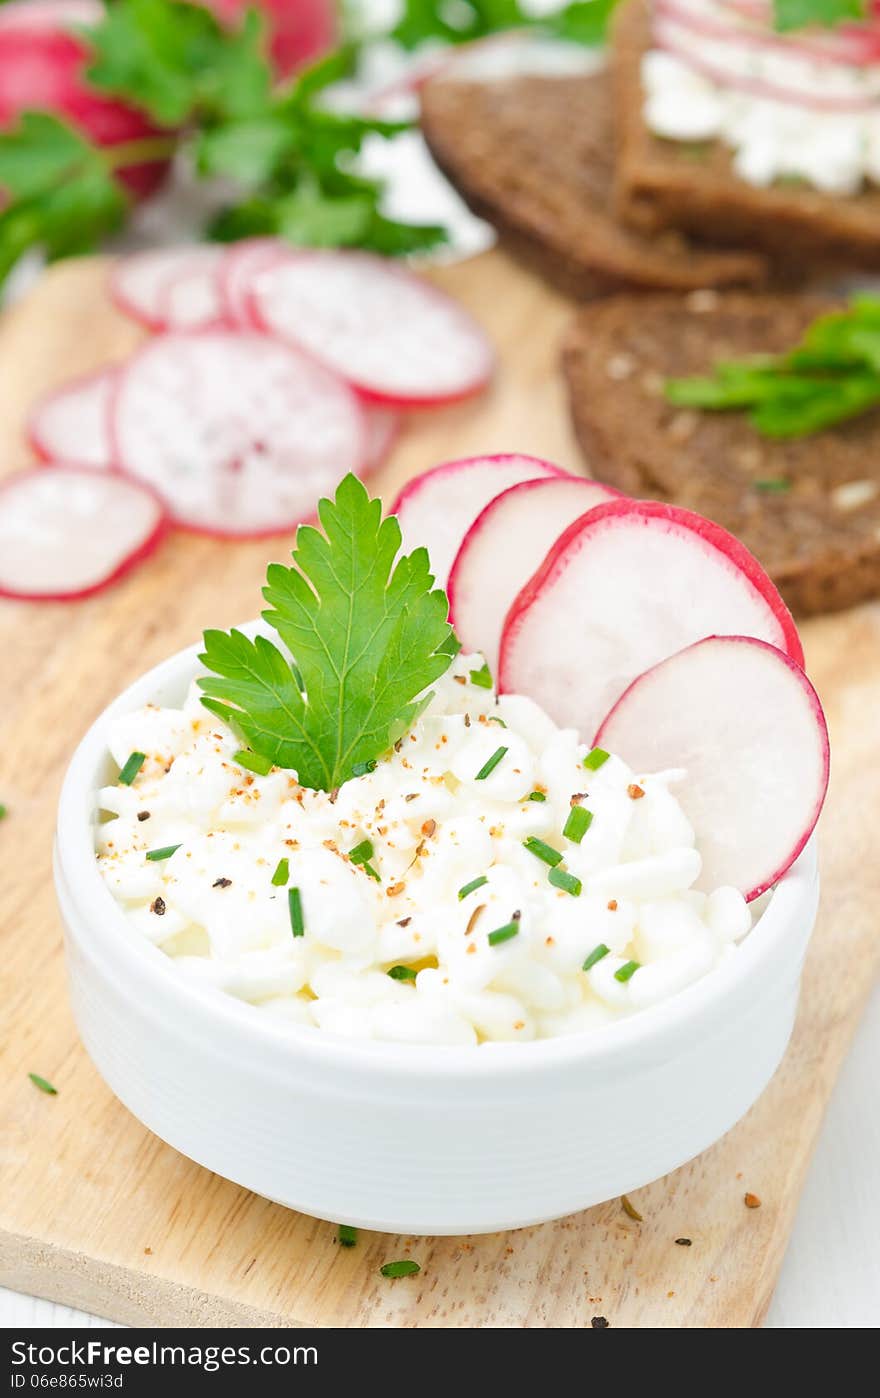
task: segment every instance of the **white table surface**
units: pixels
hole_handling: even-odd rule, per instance
[[[795,1226],[766,1325],[773,1328],[876,1328],[880,1322],[880,1129],[880,1094],[877,1090],[877,1066],[880,1061],[880,985],[876,989],[835,1089],[803,1194]],[[63,1306],[0,1289],[0,1327],[25,1326],[66,1327],[110,1323]]]
[[[767,1322],[771,1328],[876,1328],[880,1322],[880,1115],[880,1094],[877,1090],[877,1066],[880,1062],[880,989],[878,985],[834,1093],[800,1205],[795,1227]],[[477,252],[492,240],[487,226],[473,219],[422,156],[416,136],[406,136],[390,162],[381,142],[368,154],[371,172],[394,178],[392,209],[396,216],[443,222],[454,228],[456,246],[464,252]],[[169,196],[144,207],[130,241],[137,243],[170,242],[190,237],[204,197],[183,182]],[[111,1323],[64,1306],[0,1289],[0,1326],[105,1326]],[[383,19],[394,9],[394,0],[361,0]],[[533,10],[553,8],[555,0],[529,0]],[[23,269],[16,291],[31,279],[32,269]]]

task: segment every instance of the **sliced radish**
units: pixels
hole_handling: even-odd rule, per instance
[[[751,901],[778,880],[803,850],[821,812],[829,778],[829,740],[820,700],[800,667],[784,652],[755,638],[713,635],[677,653],[635,679],[597,731],[596,743],[622,757],[639,772],[682,767],[687,773],[675,792],[697,833],[703,864],[699,887],[709,890],[732,884]]]
[[[802,665],[803,653],[794,623],[778,592],[756,559],[727,531],[689,511],[657,502],[619,500],[598,506],[567,529],[511,606],[502,636],[499,681],[501,689],[525,694],[539,702],[560,725],[576,727],[584,739],[590,739],[605,715],[635,677],[667,657],[708,635],[749,635],[776,645]]]
[[[479,325],[453,300],[399,265],[365,252],[299,251],[254,277],[252,303],[257,322],[265,331],[302,348],[335,372],[366,398],[398,406],[427,406],[456,400],[482,389],[491,375],[494,359],[492,347]]]
[[[111,467],[112,457],[109,429],[109,405],[117,374],[116,368],[107,368],[64,385],[37,404],[31,415],[28,430],[30,442],[37,454],[47,460],[62,460],[68,463],[97,469]]]
[[[205,245],[188,245],[181,247],[163,248],[132,254],[121,259],[115,264],[110,277],[110,294],[116,305],[127,315],[152,330],[175,328],[168,318],[175,310],[184,317],[184,323],[178,328],[193,328],[193,301],[196,314],[204,314],[207,293],[205,279],[215,284],[224,249]],[[178,289],[170,304],[168,299],[172,285],[178,281],[184,287],[187,281],[195,284],[195,292]],[[215,290],[215,300],[210,318],[212,325],[219,317],[219,294]]]
[[[111,432],[115,457],[121,469],[151,485],[164,498],[175,521],[194,530],[222,536],[244,537],[284,532],[312,514],[319,497],[334,488],[342,474],[363,468],[366,453],[363,411],[353,393],[333,375],[289,347],[257,334],[218,331],[193,334],[169,334],[149,340],[122,368],[111,407]]]
[[[224,317],[229,324],[254,329],[251,300],[252,285],[254,276],[281,258],[291,255],[290,245],[278,238],[267,237],[246,239],[229,247],[221,262],[218,275],[218,285]]]
[[[222,249],[206,248],[187,266],[171,273],[159,290],[159,312],[164,328],[176,330],[197,330],[215,328],[224,323],[224,310],[218,279],[224,256]]]
[[[166,521],[162,504],[150,490],[117,474],[63,465],[39,467],[6,478],[0,484],[0,595],[29,600],[62,600],[89,595],[110,584],[153,551],[162,536]]]
[[[457,554],[449,576],[448,587],[451,620],[465,651],[481,651],[495,674],[504,622],[510,605],[541,564],[549,550],[568,525],[597,505],[619,497],[619,491],[582,478],[553,478],[526,480],[504,491],[489,502],[471,526]]]
[[[466,458],[442,464],[417,477],[405,486],[390,508],[390,512],[397,515],[403,536],[403,548],[408,551],[422,545],[427,547],[437,587],[445,588],[454,559],[465,536],[486,505],[499,493],[520,482],[549,477],[569,477],[560,468],[540,459],[524,455],[502,454],[491,456]]]
[[[364,408],[366,438],[365,459],[365,468],[372,470],[384,463],[400,431],[400,417],[395,411],[375,405],[367,404]]]

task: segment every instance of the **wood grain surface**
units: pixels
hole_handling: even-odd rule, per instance
[[[191,1163],[150,1134],[113,1099],[77,1042],[66,998],[60,928],[51,883],[51,838],[59,784],[76,741],[104,705],[146,668],[196,638],[205,625],[228,626],[252,615],[267,560],[286,554],[286,540],[231,545],[176,533],[147,565],[113,590],[78,605],[0,603],[3,691],[0,700],[0,799],[10,810],[0,827],[0,996],[5,1018],[0,1077],[0,1283],[124,1321],[157,1324],[530,1327],[587,1326],[599,1314],[616,1327],[741,1327],[761,1324],[777,1275],[801,1186],[829,1093],[880,960],[875,774],[880,756],[880,607],[871,606],[805,627],[808,661],[833,729],[833,778],[822,827],[823,898],[794,1039],[780,1072],[747,1118],[710,1152],[632,1198],[644,1222],[626,1216],[618,1199],[564,1221],[503,1235],[448,1240],[362,1235],[356,1249],[340,1250],[332,1227],[273,1205]],[[389,466],[375,480],[380,493],[443,458],[490,450],[533,451],[582,470],[569,429],[557,359],[568,306],[496,252],[434,274],[478,314],[498,345],[502,366],[495,388],[478,401],[408,423]],[[0,325],[0,473],[28,462],[22,427],[28,405],[47,387],[126,353],[139,334],[108,307],[99,259],[58,265]],[[416,1278],[391,1283],[377,1274],[382,1261],[414,1256],[423,1268]],[[58,1097],[41,1095],[27,1079],[32,1070],[56,1083]],[[745,1208],[746,1190],[761,1197],[761,1208]]]

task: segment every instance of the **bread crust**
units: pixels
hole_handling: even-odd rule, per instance
[[[575,298],[590,298],[630,287],[683,290],[715,285],[754,285],[765,279],[765,259],[751,251],[696,249],[677,232],[649,238],[619,227],[610,209],[613,180],[610,77],[607,71],[584,77],[527,77],[479,83],[434,79],[422,91],[422,129],[434,159],[473,210],[496,227],[509,248],[553,284]]]
[[[762,250],[784,262],[795,248],[799,261],[880,268],[880,189],[871,187],[851,196],[827,195],[806,185],[759,188],[739,178],[734,169],[732,152],[721,141],[698,143],[699,159],[693,144],[657,138],[644,124],[641,61],[651,42],[650,0],[625,0],[615,12],[612,29],[611,64],[616,160],[613,207],[623,225],[649,235],[674,228],[714,243]]]
[[[563,354],[573,425],[593,476],[632,495],[662,499],[693,509],[731,530],[760,559],[796,615],[837,611],[880,594],[880,410],[805,439],[773,440],[760,436],[743,414],[687,411],[667,403],[662,388],[666,377],[704,373],[718,360],[789,348],[818,313],[832,304],[814,296],[703,292],[688,296],[614,297],[584,308],[571,327]],[[762,489],[760,482],[788,481],[785,491]]]

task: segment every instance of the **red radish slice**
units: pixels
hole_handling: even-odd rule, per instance
[[[371,470],[377,468],[384,463],[400,431],[400,416],[392,410],[368,404],[364,408],[366,436],[365,468]]]
[[[511,487],[490,501],[469,529],[455,559],[448,582],[451,621],[465,651],[481,651],[495,674],[504,622],[510,606],[543,561],[550,548],[572,522],[597,505],[620,496],[620,492],[590,480],[563,477],[525,481]]]
[[[159,312],[164,328],[183,331],[215,328],[224,323],[224,309],[219,289],[218,276],[224,255],[222,249],[206,249],[189,265],[171,274],[159,290]]]
[[[108,468],[113,464],[108,421],[110,401],[117,374],[116,368],[108,368],[69,383],[42,400],[33,411],[28,428],[30,442],[38,455],[47,460],[62,460],[70,464],[96,469]]]
[[[683,767],[687,774],[674,790],[697,833],[703,864],[699,887],[708,890],[731,884],[752,901],[780,878],[804,849],[820,814],[829,779],[829,740],[820,700],[800,667],[783,652],[755,638],[726,636],[705,639],[668,658],[635,680],[611,711],[597,733],[597,744],[622,756],[638,773]]]
[[[794,623],[776,589],[753,555],[725,530],[691,512],[654,501],[636,502],[623,499],[599,506],[570,526],[555,544],[542,566],[512,604],[502,637],[499,679],[500,689],[525,694],[540,703],[559,725],[575,727],[587,741],[632,680],[656,663],[708,635],[750,635],[780,647],[800,665],[804,657]]]
[[[0,482],[0,595],[27,600],[61,600],[82,597],[105,588],[153,551],[163,535],[167,521],[160,501],[150,490],[115,473],[62,465],[41,467],[10,476]]]
[[[133,254],[123,258],[115,264],[110,277],[110,293],[115,304],[127,315],[152,330],[172,328],[167,318],[172,309],[167,300],[169,286],[181,279],[193,279],[197,284],[196,302],[204,308],[204,278],[215,279],[223,256],[223,249],[213,246],[188,245],[183,247],[163,248]],[[174,300],[185,316],[190,312],[191,294],[178,292]],[[219,319],[219,295],[211,319],[212,323]],[[191,322],[179,328],[191,328]]]
[[[256,274],[291,253],[290,245],[278,238],[267,237],[247,239],[233,245],[225,252],[218,272],[218,285],[224,317],[229,324],[255,329],[251,303],[252,282]]]
[[[486,505],[497,495],[512,486],[524,481],[550,477],[569,477],[560,468],[540,459],[523,455],[502,454],[493,456],[466,458],[442,464],[416,478],[403,488],[389,511],[397,515],[403,536],[404,551],[410,551],[422,545],[427,547],[437,587],[445,588],[454,559],[465,536]]]
[[[285,258],[255,278],[252,303],[257,322],[265,331],[304,349],[367,398],[397,406],[427,406],[453,401],[477,392],[487,383],[493,369],[493,350],[481,327],[454,301],[398,264],[364,252],[302,251]]]
[[[175,521],[186,527],[218,536],[245,537],[286,532],[313,512],[319,497],[332,490],[347,470],[361,470],[366,455],[362,407],[348,388],[323,368],[286,346],[258,334],[217,331],[194,334],[169,334],[149,340],[122,368],[111,408],[111,435],[119,468],[152,486],[165,500]]]

